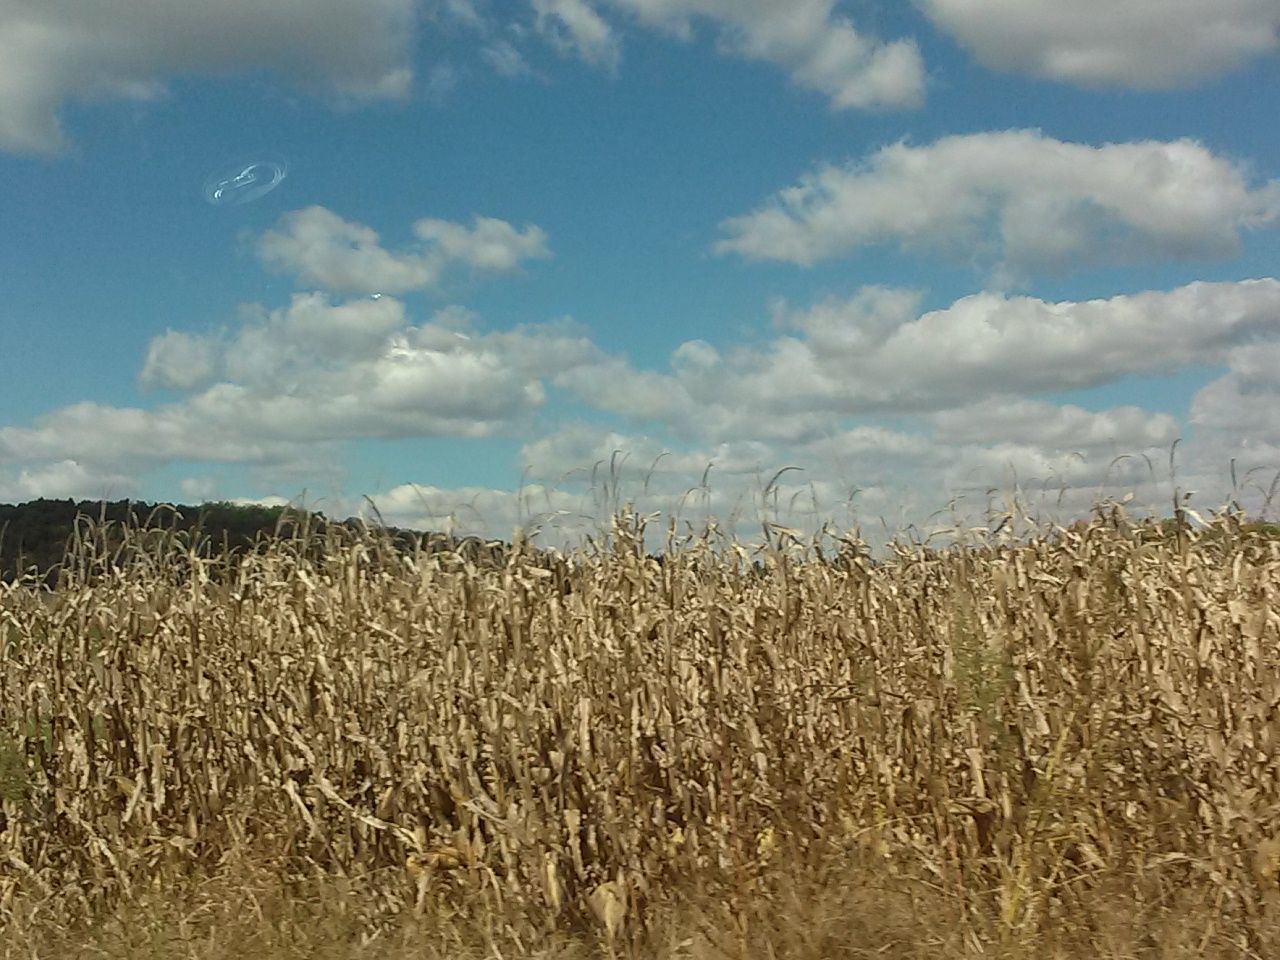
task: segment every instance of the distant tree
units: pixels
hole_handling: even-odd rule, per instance
[[[286,507],[213,501],[196,506],[132,501],[85,501],[39,499],[18,505],[0,504],[0,582],[10,583],[27,575],[52,588],[58,584],[60,572],[73,559],[68,550],[91,526],[94,531],[96,553],[114,555],[126,541],[124,527],[146,532],[140,552],[153,550],[156,538],[166,537],[168,552],[180,569],[182,558],[192,553],[205,558],[226,560],[232,569],[251,551],[259,551],[276,539],[298,540],[305,534],[308,542],[302,546],[313,553],[330,536],[347,539],[368,528],[361,520],[331,521],[321,512],[308,512]],[[506,543],[468,538],[458,540],[441,533],[422,532],[380,525],[373,529],[387,546],[403,555],[418,551],[456,550],[472,562],[501,565],[507,553]]]

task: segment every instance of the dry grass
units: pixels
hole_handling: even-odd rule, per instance
[[[109,570],[101,531],[86,531],[52,600],[0,585],[0,957],[363,957],[574,956],[816,958],[826,957],[1280,957],[1280,542],[1223,515],[1210,535],[1154,536],[1118,518],[1060,532],[1057,542],[945,552],[899,549],[892,562],[871,567],[854,548],[824,563],[800,544],[765,548],[761,570],[745,548],[704,537],[676,546],[662,564],[643,556],[640,520],[621,515],[609,550],[558,557],[516,548],[494,563],[441,551],[400,558],[374,535],[281,542],[220,578],[168,537]]]

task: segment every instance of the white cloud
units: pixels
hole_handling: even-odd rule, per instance
[[[360,299],[334,304],[321,294],[294,294],[288,311],[272,313],[271,331],[281,342],[301,347],[317,358],[339,362],[372,358],[380,355],[388,337],[405,326],[406,315],[403,303],[391,297],[384,296],[377,299]]]
[[[226,344],[212,338],[190,338],[217,359],[212,361],[216,375],[254,389],[269,391],[313,374],[343,370],[357,363],[374,361],[384,354],[392,335],[405,326],[405,306],[395,298],[361,299],[333,305],[323,293],[295,293],[288,309],[271,311],[246,310],[244,324],[236,337]]]
[[[91,470],[73,459],[66,459],[33,469],[23,469],[10,480],[0,473],[0,503],[21,503],[38,498],[55,499],[120,499],[138,496],[142,486],[135,477],[122,473]]]
[[[773,63],[787,70],[795,85],[827,95],[833,108],[895,108],[919,106],[924,96],[924,70],[918,49],[911,39],[886,42],[859,32],[848,18],[835,14],[835,0],[611,0],[646,24],[687,32],[689,17],[705,17],[721,26],[721,48],[736,56]]]
[[[900,142],[873,153],[865,162],[844,167],[824,166],[779,193],[767,206],[721,224],[727,238],[716,244],[716,251],[807,265],[877,243],[898,243],[903,249],[933,251],[994,266],[1001,274],[1065,270],[1082,265],[1163,257],[1224,257],[1239,250],[1241,230],[1275,225],[1280,219],[1280,181],[1251,187],[1245,169],[1192,140],[1134,142],[1096,147],[1054,140],[1034,130],[951,136],[919,148]]]
[[[963,494],[980,514],[990,488],[1007,494],[1016,481],[1044,516],[1083,516],[1097,497],[1137,493],[1131,512],[1166,511],[1172,491],[1163,465],[1183,430],[1174,417],[1128,405],[1097,412],[1027,396],[1095,386],[1126,376],[1166,373],[1193,365],[1228,363],[1231,374],[1199,392],[1192,412],[1193,444],[1180,444],[1179,489],[1197,489],[1201,507],[1218,507],[1229,492],[1228,461],[1236,456],[1242,471],[1280,464],[1280,310],[1280,279],[1194,284],[1165,292],[1151,291],[1102,300],[1055,303],[988,292],[960,299],[946,308],[920,314],[918,293],[872,287],[845,301],[827,299],[804,311],[775,303],[773,317],[785,334],[764,345],[724,351],[694,340],[674,350],[669,372],[638,370],[616,357],[568,370],[557,379],[593,406],[646,426],[647,437],[579,426],[527,444],[522,454],[538,478],[551,483],[576,466],[579,479],[615,449],[632,453],[625,475],[634,488],[664,443],[672,452],[651,477],[650,494],[671,500],[689,491],[708,462],[721,482],[714,503],[721,516],[734,505],[752,505],[758,478],[787,463],[803,467],[803,474],[789,474],[781,500],[799,511],[816,494],[828,520],[856,487],[860,508],[882,510],[901,523],[921,523],[952,494]],[[850,417],[905,416],[908,428],[850,422]],[[1261,510],[1263,496],[1256,490],[1246,509]]]
[[[166,331],[149,349],[143,380],[191,392],[181,400],[148,410],[80,403],[52,412],[28,426],[0,427],[0,463],[23,471],[0,476],[0,488],[24,494],[77,489],[103,478],[136,483],[138,473],[175,461],[246,464],[273,489],[311,487],[342,463],[342,442],[359,438],[528,436],[551,383],[569,388],[596,409],[647,424],[643,436],[610,426],[573,425],[527,440],[520,457],[548,505],[533,509],[513,494],[435,490],[418,527],[479,495],[503,524],[535,515],[577,528],[631,498],[689,517],[734,516],[758,532],[761,489],[776,470],[791,463],[803,469],[779,480],[778,499],[792,526],[833,517],[856,489],[859,507],[921,522],[953,493],[964,493],[980,509],[987,489],[1019,482],[1078,514],[1100,493],[1141,489],[1146,503],[1167,501],[1168,493],[1146,473],[1146,458],[1158,463],[1180,431],[1173,417],[1129,406],[1096,412],[1027,397],[1198,364],[1227,363],[1229,374],[1198,393],[1189,426],[1202,435],[1185,451],[1186,475],[1209,499],[1225,490],[1221,469],[1232,456],[1252,470],[1280,453],[1280,378],[1280,279],[1187,286],[1074,304],[984,292],[922,314],[917,292],[871,287],[846,300],[825,299],[804,310],[773,304],[779,335],[762,346],[723,350],[697,339],[677,347],[666,372],[635,370],[625,359],[608,357],[570,320],[486,333],[466,309],[450,305],[416,326],[394,296],[333,302],[320,293],[296,294],[285,308],[245,310],[239,329],[204,336]],[[712,490],[701,488],[709,464]]]
[[[345,97],[399,97],[410,88],[414,0],[221,0],[216,5],[168,0],[114,0],[110,3],[86,3],[79,0],[0,0],[0,151],[55,152],[65,141],[58,114],[65,103],[110,99],[146,100],[161,96],[168,75],[269,69],[306,88],[329,90]]]
[[[538,30],[562,51],[572,51],[588,63],[615,69],[619,59],[619,42],[612,29],[586,0],[532,0]]]
[[[175,404],[149,410],[79,402],[37,418],[33,427],[0,426],[0,462],[28,463],[71,459],[97,470],[124,471],[171,460],[197,460],[213,462],[265,462],[302,452],[281,438],[256,439],[249,436],[250,426],[203,416],[189,405]]]
[[[314,206],[282,215],[276,229],[264,233],[257,242],[257,253],[265,264],[277,270],[296,272],[303,283],[334,290],[384,291],[395,294],[432,285],[438,280],[441,264],[415,253],[395,254],[382,248],[377,232],[366,226],[347,221],[323,207]]]
[[[1129,408],[1093,412],[1041,403],[1029,408],[1012,401],[1003,414],[995,403],[956,412],[946,424],[923,422],[932,431],[910,432],[874,426],[845,426],[818,440],[798,441],[793,438],[731,440],[717,443],[664,446],[657,439],[584,424],[569,425],[522,448],[521,458],[532,478],[565,492],[580,491],[596,517],[630,501],[642,512],[661,511],[660,531],[672,515],[696,525],[707,516],[717,517],[723,529],[758,538],[763,517],[810,533],[824,522],[845,522],[851,508],[865,528],[879,528],[880,517],[900,531],[910,523],[929,527],[929,515],[957,495],[964,501],[958,513],[981,519],[989,503],[1002,510],[1001,497],[987,497],[993,487],[1002,496],[1017,487],[1024,507],[1034,507],[1044,516],[1080,516],[1101,496],[1138,492],[1142,509],[1168,500],[1167,487],[1159,473],[1153,478],[1143,458],[1158,459],[1177,436],[1168,417]],[[784,464],[798,468],[777,476],[777,494],[764,501],[761,493]],[[1006,427],[1027,420],[1021,436],[1009,436]],[[1043,417],[1044,436],[1038,436],[1028,418]],[[982,414],[994,414],[997,421],[982,429]],[[1131,457],[1116,461],[1117,450]]]
[[[687,39],[691,34],[691,18],[703,18],[719,26],[720,51],[730,55],[771,63],[785,69],[796,86],[826,95],[834,109],[909,108],[921,104],[925,87],[923,64],[914,40],[884,41],[858,31],[848,18],[836,15],[834,0],[608,0],[609,5],[643,24]],[[618,63],[618,35],[587,0],[532,0],[539,28],[551,34],[562,48],[574,48],[584,60],[613,67]]]
[[[499,76],[514,78],[533,75],[532,70],[522,54],[511,42],[504,39],[498,39],[482,48],[481,56]]]
[[[186,502],[197,502],[201,503],[211,501],[218,487],[218,480],[210,475],[201,477],[189,477],[182,479],[179,483],[179,488],[183,497]]]
[[[254,432],[271,436],[323,439],[422,436],[486,437],[526,417],[544,402],[543,378],[594,358],[596,349],[571,325],[547,324],[488,334],[461,335],[456,328],[429,323],[417,326],[395,326],[393,313],[383,317],[391,323],[359,332],[354,323],[348,332],[336,318],[337,313],[387,304],[388,299],[331,307],[296,297],[293,309],[273,312],[264,324],[246,327],[225,352],[225,370],[232,381],[191,400],[191,404],[206,407],[211,418],[252,418]],[[320,317],[349,339],[316,340],[298,314]]]
[[[573,548],[588,533],[598,546],[611,514],[629,504],[649,518],[646,545],[650,551],[663,548],[669,521],[676,521],[677,537],[699,530],[712,517],[719,532],[749,543],[760,542],[763,520],[782,524],[808,536],[824,525],[835,535],[857,528],[879,558],[888,554],[881,545],[893,537],[947,544],[955,534],[942,532],[958,523],[960,529],[997,522],[1016,492],[1021,511],[1042,524],[1085,516],[1097,500],[1135,495],[1127,508],[1131,516],[1167,514],[1173,486],[1160,468],[1168,459],[1168,444],[1130,448],[1120,460],[1109,451],[1064,454],[1035,442],[1014,442],[992,435],[961,443],[942,436],[857,426],[834,435],[819,445],[744,441],[674,450],[654,463],[663,448],[652,438],[577,423],[525,446],[521,460],[531,466],[533,479],[520,492],[474,487],[451,489],[409,484],[371,495],[384,519],[395,525],[508,539],[513,528],[540,529],[539,544]],[[1203,509],[1219,506],[1230,491],[1180,447],[1184,454],[1177,480],[1180,491],[1199,484],[1195,504]],[[1100,426],[1129,417],[1124,410],[1081,415],[1047,406],[1043,411],[1052,424],[1076,423],[1082,434],[1063,433],[1069,447],[1086,448]],[[799,468],[777,475],[775,488],[766,500],[762,492],[784,463]],[[1164,433],[1135,422],[1137,441]],[[363,503],[348,500],[352,512],[365,512]],[[1256,491],[1249,501],[1260,507],[1263,493]],[[1029,526],[1021,517],[1014,525],[1024,532]]]
[[[1271,0],[1074,0],[1069,4],[1055,0],[914,0],[939,28],[949,33],[984,65],[999,70],[1014,71],[1090,87],[1118,87],[1138,89],[1173,88],[1207,80],[1280,49],[1280,5]]]
[[[1089,454],[1104,454],[1117,449],[1124,451],[1169,446],[1179,437],[1179,424],[1169,414],[1155,414],[1135,406],[1123,406],[1100,412],[1092,412],[1070,404],[1060,406],[1036,399],[1011,396],[991,398],[974,404],[941,411],[927,418],[938,437],[954,444],[989,443],[997,438],[1006,443],[1034,445],[1057,454],[1079,451]]]
[[[447,268],[457,265],[494,273],[511,272],[524,260],[550,257],[546,234],[534,224],[520,230],[499,219],[476,217],[471,228],[437,219],[423,219],[414,224],[414,233],[423,243],[420,248],[398,253],[385,250],[376,231],[364,225],[346,221],[324,207],[313,206],[283,215],[276,228],[261,235],[255,249],[263,262],[276,270],[295,272],[303,283],[337,291],[401,293],[435,286]]]
[[[589,481],[594,472],[598,478],[608,479],[612,469],[630,480],[643,479],[651,470],[660,474],[690,468],[689,464],[671,456],[665,445],[650,437],[633,435],[585,424],[568,424],[547,435],[527,443],[521,449],[520,464],[533,478],[547,481],[556,486],[575,486]],[[576,475],[571,478],[564,476],[571,472]]]
[[[216,357],[211,345],[203,339],[178,331],[168,330],[165,334],[153,339],[150,344],[144,368],[138,380],[144,386],[180,390],[190,390],[211,380],[215,372]]]
[[[1168,292],[1154,291],[1090,301],[1050,303],[1036,298],[985,293],[963,298],[944,310],[927,313],[896,331],[879,350],[858,365],[878,388],[904,402],[962,401],[995,393],[1045,392],[1095,386],[1123,376],[1167,373],[1189,365],[1215,362],[1227,347],[1263,333],[1280,336],[1280,281],[1271,278],[1230,283],[1193,283]],[[838,371],[839,357],[823,364],[832,375]],[[909,376],[922,382],[908,385],[901,382]]]
[[[422,10],[424,15],[434,21],[460,25],[474,31],[482,33],[487,29],[485,19],[473,0],[423,0]]]
[[[157,338],[150,348],[145,378],[154,383],[201,387],[182,400],[147,410],[79,403],[40,417],[32,426],[0,426],[0,463],[23,464],[72,459],[96,470],[136,470],[175,460],[261,465],[281,474],[320,469],[339,460],[338,444],[357,438],[485,437],[526,422],[545,400],[544,380],[598,357],[599,351],[571,321],[523,326],[503,331],[462,333],[471,316],[455,308],[438,312],[439,322],[408,324],[402,303],[389,296],[333,304],[321,294],[297,294],[285,309],[247,311],[240,330],[209,335],[181,334],[182,349],[175,350],[172,330]],[[190,376],[186,355],[200,357],[201,378]]]
[[[679,381],[669,375],[652,371],[636,370],[622,357],[611,357],[563,372],[556,380],[557,385],[567,387],[597,409],[623,414],[634,421],[656,420],[675,425],[685,419],[692,405],[692,399]]]
[[[788,441],[772,443],[752,438],[713,443],[668,445],[653,436],[641,436],[577,422],[566,425],[521,448],[520,463],[530,478],[567,493],[577,491],[585,502],[587,514],[598,516],[633,500],[641,510],[680,508],[684,517],[711,512],[725,518],[734,511],[751,513],[752,495],[760,492],[782,459],[804,454],[802,449]]]
[[[777,322],[800,333],[778,337],[761,348],[740,348],[723,357],[701,345],[677,349],[670,373],[637,370],[615,357],[565,371],[557,380],[594,406],[641,422],[660,421],[691,436],[727,438],[790,434],[809,439],[823,436],[839,416],[928,412],[1010,395],[1044,393],[1098,386],[1123,376],[1168,373],[1192,364],[1221,362],[1233,348],[1267,337],[1280,339],[1280,279],[1262,279],[1229,283],[1193,283],[1168,292],[1154,291],[1083,302],[1054,302],[988,292],[961,298],[946,308],[915,316],[916,293],[871,288],[844,302],[827,300],[806,312],[775,306]]]
[[[500,76],[513,79],[528,77],[543,79],[529,64],[520,48],[513,40],[523,40],[529,32],[528,27],[516,21],[507,22],[501,30],[485,8],[473,0],[419,0],[422,15],[444,36],[455,37],[461,32],[469,33],[480,42],[479,55],[492,71]],[[441,62],[430,71],[426,85],[428,98],[439,104],[457,86],[461,72],[448,62]],[[542,32],[570,46],[574,43],[553,28],[540,16]],[[573,18],[572,10],[565,15]],[[553,17],[554,24],[562,23]],[[600,25],[607,33],[602,21]]]
[[[1124,455],[1096,453],[1086,458],[1045,449],[1040,444],[1020,444],[992,440],[985,444],[956,445],[948,449],[948,460],[932,473],[936,486],[950,495],[960,494],[998,501],[1015,492],[1039,494],[1042,505],[1060,496],[1070,504],[1072,514],[1082,515],[1095,497],[1105,496],[1109,488],[1111,495],[1142,492],[1148,497],[1160,482],[1158,474],[1153,479],[1143,458],[1155,460],[1162,452],[1167,455],[1168,447],[1124,448]]]
[[[582,534],[594,531],[597,525],[590,515],[591,503],[579,493],[559,490],[539,484],[530,484],[519,490],[502,490],[481,487],[441,488],[424,484],[403,484],[386,491],[376,491],[368,496],[378,510],[376,516],[366,501],[350,501],[350,513],[375,524],[379,515],[389,525],[414,530],[447,532],[459,536],[473,536],[509,540],[516,529],[528,534],[545,531],[537,540],[544,546],[573,544]]]
[[[779,328],[797,330],[803,333],[806,341],[817,353],[836,352],[842,354],[879,348],[900,327],[916,319],[923,296],[919,291],[872,286],[863,288],[851,298],[830,297],[804,310],[792,311],[783,300],[772,304],[774,322]]]
[[[1242,471],[1258,467],[1280,472],[1280,365],[1280,339],[1236,346],[1227,352],[1227,372],[1198,391],[1192,400],[1188,420],[1201,445],[1215,450],[1214,460],[1220,464],[1233,455],[1242,462]]]
[[[429,244],[433,253],[449,263],[458,263],[491,272],[511,272],[525,259],[544,259],[550,257],[545,231],[534,225],[529,225],[521,232],[505,221],[486,217],[476,217],[471,228],[439,219],[422,219],[414,225],[414,233]]]

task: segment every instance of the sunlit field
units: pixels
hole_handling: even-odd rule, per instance
[[[281,538],[234,566],[200,554],[180,537],[133,529],[90,529],[72,545],[56,592],[0,585],[0,887],[1,957],[195,958],[624,957],[651,958],[1280,957],[1280,542],[1275,529],[1224,512],[1208,523],[1131,523],[1115,505],[1087,523],[1018,543],[993,537],[944,550],[900,545],[874,566],[853,534],[823,550],[780,533],[759,546],[672,532],[661,561],[646,554],[642,518],[621,510],[606,538],[574,551],[396,551],[378,531]]]

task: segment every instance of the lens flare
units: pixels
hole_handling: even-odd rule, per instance
[[[207,202],[215,206],[237,206],[258,199],[276,188],[286,177],[288,169],[284,161],[273,159],[262,159],[239,163],[229,169],[217,171],[206,178],[202,193]]]

